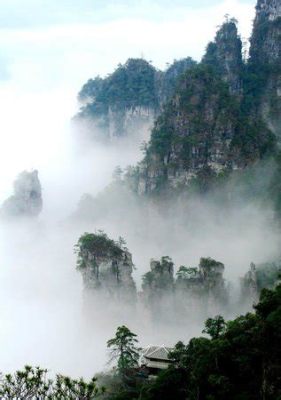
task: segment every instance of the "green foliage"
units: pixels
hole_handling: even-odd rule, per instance
[[[281,350],[280,346],[281,336],[281,284],[273,290],[266,289],[262,292],[259,303],[256,307],[256,313],[249,313],[226,323],[221,316],[206,320],[205,331],[210,335],[210,339],[202,337],[191,339],[187,346],[182,342],[178,342],[170,353],[171,365],[167,370],[160,373],[155,380],[145,382],[139,392],[139,398],[143,400],[174,399],[193,400],[276,400],[281,398]]]
[[[144,291],[148,290],[153,296],[160,291],[168,290],[172,288],[174,283],[173,273],[173,269],[174,265],[170,257],[165,256],[159,261],[151,261],[151,269],[148,273],[144,274],[142,280],[143,280],[142,287]]]
[[[176,60],[161,74],[161,78],[160,83],[158,90],[159,102],[162,104],[167,103],[171,99],[175,92],[182,76],[186,72],[197,64],[191,57],[187,57],[187,58]]]
[[[26,365],[22,371],[16,371],[14,375],[8,374],[1,378],[0,387],[0,395],[1,399],[10,400],[25,399],[29,399],[36,398],[41,400],[46,398],[50,395],[52,382],[46,378],[47,370],[38,367],[34,368]]]
[[[219,270],[223,270],[224,268],[224,264],[209,257],[205,258],[201,258],[200,260],[199,267],[200,268],[206,271]]]
[[[186,280],[192,279],[197,277],[198,273],[198,269],[193,267],[189,267],[189,268],[184,266],[180,266],[180,267],[176,274],[178,280],[183,280],[188,279]]]
[[[107,347],[111,349],[111,357],[110,361],[117,360],[117,365],[118,371],[122,377],[126,377],[128,370],[137,366],[139,357],[139,348],[135,346],[138,342],[137,335],[131,332],[125,325],[118,327],[116,332],[115,337],[107,341]]]
[[[149,107],[153,108],[157,107],[157,100],[155,88],[155,84],[156,70],[150,63],[142,59],[135,59],[131,58],[123,65],[119,64],[116,70],[106,78],[102,79],[98,77],[93,80],[90,80],[84,85],[79,94],[80,101],[90,99],[89,103],[81,108],[80,117],[96,117],[107,114],[110,108],[117,111],[140,106]]]
[[[96,118],[107,114],[110,108],[116,111],[122,111],[127,108],[134,108],[140,106],[148,107],[154,109],[159,109],[160,104],[166,103],[172,96],[176,88],[179,76],[197,63],[189,57],[176,61],[163,72],[157,71],[150,63],[143,59],[135,59],[131,58],[123,65],[119,64],[115,71],[102,80],[99,76],[94,79],[90,79],[82,88],[78,95],[78,99],[86,104],[82,106],[79,116],[84,117]]]
[[[225,330],[226,324],[224,318],[221,316],[219,315],[214,318],[208,318],[205,323],[205,329],[201,332],[207,334],[213,339],[218,339],[220,336]]]
[[[125,247],[124,246],[126,242],[120,237],[118,242],[117,242],[109,238],[105,232],[101,231],[96,232],[98,233],[85,233],[79,238],[78,242],[75,246],[75,251],[78,255],[77,268],[85,268],[85,255],[91,254],[94,257],[98,258],[100,257],[121,258],[124,252]]]
[[[176,171],[180,169],[188,170],[200,165],[197,171],[202,171],[203,191],[214,172],[208,167],[215,134],[217,139],[223,142],[232,138],[228,138],[230,128],[234,133],[239,120],[239,103],[235,97],[230,95],[228,86],[214,70],[210,65],[201,64],[188,70],[179,83],[175,96],[166,105],[163,112],[159,117],[152,132],[151,137],[146,153],[145,161],[149,166],[162,171],[161,175],[167,181],[168,173],[167,169]]]
[[[258,289],[261,290],[264,288],[273,288],[281,277],[281,266],[280,264],[272,263],[263,263],[265,264],[258,265],[256,270],[257,280]]]
[[[241,39],[238,35],[237,28],[237,22],[234,18],[226,21],[222,24],[217,32],[214,42],[210,42],[207,47],[206,52],[203,58],[202,62],[207,64],[213,67],[215,71],[219,74],[227,74],[225,59],[231,53],[231,60],[228,64],[228,66],[231,61],[231,69],[232,73],[236,73],[239,79],[241,75],[243,69],[242,58],[242,44]]]
[[[0,381],[0,396],[2,400],[62,400],[91,400],[96,399],[99,392],[96,385],[96,379],[93,378],[90,382],[86,382],[81,378],[77,380],[61,375],[56,376],[55,380],[47,379],[47,370],[38,367],[34,368],[26,365],[22,371],[16,371],[13,375],[9,374],[2,377]],[[101,389],[100,394],[105,390]]]
[[[81,90],[78,95],[78,97],[79,101],[83,102],[84,101],[93,101],[96,97],[100,95],[100,94],[103,89],[103,79],[98,76],[93,80],[94,79],[89,79],[87,83],[83,85],[82,89]]]

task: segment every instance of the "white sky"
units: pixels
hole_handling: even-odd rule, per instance
[[[29,88],[56,87],[63,84],[78,89],[85,80],[98,74],[103,75],[109,73],[119,62],[124,63],[128,57],[139,57],[143,54],[146,59],[152,60],[155,66],[162,68],[174,59],[189,56],[200,59],[207,43],[213,38],[216,28],[223,20],[223,16],[227,13],[239,19],[239,27],[242,37],[249,38],[254,11],[255,0],[196,0],[176,0],[172,2],[165,0],[152,1],[144,0],[123,0],[112,1],[82,0],[78,2],[74,0],[25,0],[24,7],[22,0],[0,0],[0,76],[3,80],[8,77]]]
[[[59,186],[62,180],[59,173],[63,168],[67,169],[70,162],[69,121],[77,110],[76,96],[83,83],[91,77],[108,74],[120,63],[126,62],[127,58],[143,56],[159,68],[165,68],[167,62],[188,56],[200,59],[208,42],[213,39],[217,27],[223,20],[226,13],[239,19],[239,28],[242,37],[249,37],[253,20],[255,0],[166,0],[79,0],[0,0],[0,175],[0,201],[10,193],[13,180],[21,170],[34,168],[38,169],[46,194],[47,188],[46,176],[51,179],[50,190],[55,185]]]

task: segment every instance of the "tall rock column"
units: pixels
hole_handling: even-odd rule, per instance
[[[84,287],[86,292],[98,295],[110,301],[135,301],[136,297],[136,287],[132,276],[133,268],[132,255],[124,245],[124,241],[121,239],[117,242],[111,239],[103,232],[99,232],[95,234],[91,233],[86,233],[81,236],[76,246],[78,256],[77,265],[77,269],[82,273]]]
[[[174,265],[172,261],[169,257],[162,257],[160,261],[154,260],[152,259],[150,263],[150,271],[143,276],[143,282],[142,286],[143,292],[142,294],[144,303],[151,313],[153,319],[167,321],[172,314],[173,316],[174,304],[173,300],[174,288]]]
[[[268,127],[277,137],[280,142],[281,138],[281,0],[258,0],[256,8],[256,16],[254,22],[253,33],[251,39],[251,43],[249,65],[249,82],[252,93],[252,102],[254,105],[256,113],[261,116],[266,123]]]
[[[232,19],[222,24],[222,25],[216,34],[215,40],[209,43],[205,56],[203,58],[202,62],[211,66],[218,72],[221,77],[229,86],[230,93],[236,95],[242,95],[242,74],[243,70],[242,51],[242,43],[237,30],[236,21]]]
[[[41,185],[38,176],[38,172],[39,171],[35,170],[30,172],[24,171],[18,176],[14,183],[14,194],[7,199],[3,204],[1,208],[0,213],[2,217],[33,217],[38,216],[42,209],[42,194]]]

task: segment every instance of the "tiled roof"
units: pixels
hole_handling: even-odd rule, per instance
[[[144,350],[143,356],[146,358],[151,359],[165,360],[169,362],[168,353],[173,349],[162,346],[151,346]]]

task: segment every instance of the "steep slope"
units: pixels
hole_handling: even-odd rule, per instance
[[[42,194],[41,185],[38,176],[38,172],[39,171],[35,170],[30,172],[26,171],[21,172],[17,178],[14,183],[14,194],[4,201],[3,205],[0,209],[0,213],[1,217],[35,217],[39,215],[42,210]]]
[[[139,166],[138,193],[149,193],[167,188],[172,190],[189,185],[192,178],[200,177],[205,180],[229,170],[242,169],[251,163],[261,158],[266,154],[273,151],[275,141],[273,135],[263,121],[258,116],[251,119],[246,111],[245,103],[242,96],[243,90],[242,82],[243,66],[241,54],[241,42],[237,34],[237,29],[234,21],[230,20],[222,25],[217,34],[214,43],[209,44],[207,51],[200,65],[193,67],[182,79],[174,96],[156,122],[143,162]]]
[[[154,121],[164,104],[170,99],[174,92],[177,84],[178,77],[188,69],[196,64],[189,56],[188,58],[176,61],[164,72],[157,70],[148,62],[142,59],[130,59],[123,65],[119,65],[117,69],[105,79],[98,77],[89,80],[82,88],[78,96],[79,101],[82,106],[80,111],[75,120],[80,123],[85,123],[90,133],[97,132],[99,137],[108,138],[127,136],[132,136],[142,131],[151,129]]]
[[[247,93],[249,97],[248,107],[253,114],[261,116],[280,142],[281,136],[281,0],[258,0],[256,8],[256,14],[251,41],[250,56],[247,79],[246,78]]]
[[[86,122],[90,131],[101,130],[101,136],[110,138],[129,135],[135,129],[141,129],[147,126],[150,126],[154,118],[155,111],[157,107],[157,100],[155,88],[156,82],[156,69],[143,59],[129,59],[125,65],[119,65],[117,69],[108,77],[104,79],[98,77],[93,80],[89,80],[83,87],[79,94],[79,100],[84,103],[76,120]]]
[[[210,42],[207,47],[206,53],[202,61],[204,63],[212,66],[227,84],[229,85],[230,93],[238,95],[242,93],[242,76],[243,72],[242,49],[242,43],[237,31],[236,20],[232,19],[222,25],[216,35],[214,42]]]

